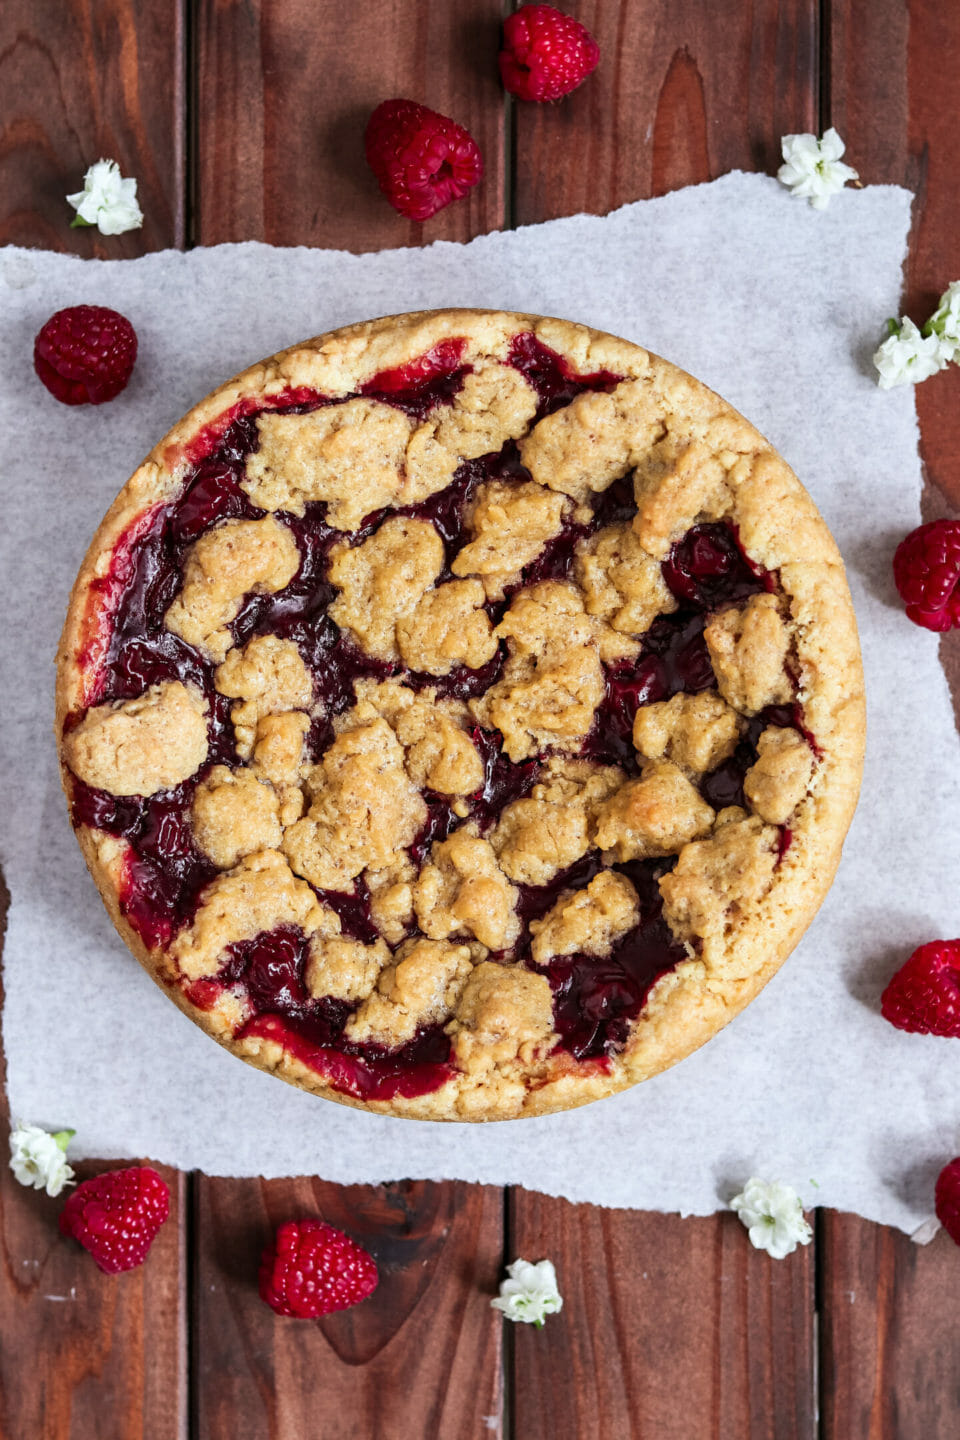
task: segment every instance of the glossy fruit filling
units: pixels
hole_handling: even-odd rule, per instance
[[[190,814],[196,786],[214,764],[238,764],[228,700],[214,689],[214,667],[201,653],[163,628],[163,616],[180,589],[187,548],[209,527],[229,518],[261,518],[241,487],[246,459],[258,446],[257,411],[244,402],[191,442],[193,466],[178,501],[144,516],[117,545],[111,567],[97,586],[85,660],[90,705],[131,698],[160,681],[179,679],[199,686],[209,704],[209,758],[196,777],[160,795],[120,799],[73,780],[73,820],[124,838],[130,843],[120,908],[148,945],[166,945],[193,917],[203,889],[218,872],[193,844]],[[303,981],[308,942],[299,931],[282,928],[231,947],[217,976],[184,988],[196,1005],[209,1009],[225,987],[241,987],[249,1016],[238,1034],[276,1040],[341,1091],[366,1100],[415,1096],[441,1086],[450,1077],[450,1042],[440,1026],[427,1027],[397,1050],[346,1041],[343,1029],[353,1007],[346,1001],[308,995]],[[636,663],[608,667],[605,698],[580,754],[638,772],[631,736],[637,707],[716,684],[702,632],[712,611],[775,587],[775,579],[746,558],[731,527],[720,522],[691,528],[663,563],[663,576],[679,603],[676,612],[656,619]],[[236,645],[269,632],[297,643],[325,715],[314,723],[307,741],[316,760],[333,738],[333,720],[354,704],[353,684],[358,678],[396,676],[412,686],[463,699],[482,694],[500,676],[504,649],[479,671],[460,666],[441,680],[367,657],[339,630],[327,612],[336,591],[326,578],[330,548],[345,535],[326,524],[326,505],[313,502],[302,517],[283,515],[300,548],[301,566],[290,584],[276,595],[248,595],[231,627]],[[603,960],[587,955],[558,956],[542,969],[551,984],[559,1043],[577,1060],[601,1060],[623,1045],[654,981],[685,957],[662,917],[658,881],[674,859],[615,866],[629,877],[640,895],[641,923]],[[447,580],[454,557],[467,541],[466,517],[477,486],[490,478],[529,480],[513,441],[498,453],[462,464],[449,487],[416,507],[368,515],[351,540],[365,539],[391,513],[431,520],[445,542]],[[454,399],[471,367],[461,363],[465,342],[450,339],[410,364],[375,376],[361,391],[416,418]],[[636,512],[629,476],[594,498],[592,520],[567,526],[545,547],[504,600],[486,607],[496,623],[520,586],[570,575],[578,542],[602,526],[628,519]],[[607,371],[578,377],[561,357],[530,334],[514,337],[508,360],[527,377],[539,395],[538,418],[568,403],[585,389],[609,390],[622,378]],[[470,818],[488,833],[506,805],[528,793],[539,777],[542,756],[516,765],[501,752],[499,734],[477,727],[470,733],[484,763],[484,785],[470,800]],[[743,803],[743,781],[764,724],[803,726],[798,708],[776,707],[749,723],[734,756],[702,780],[702,795],[715,807]],[[546,887],[521,887],[522,936],[512,958],[530,965],[529,922],[545,913],[565,888],[584,886],[603,864],[594,851]],[[370,944],[377,936],[363,880],[348,894],[317,892],[339,914],[343,933]],[[419,867],[432,847],[460,822],[448,797],[426,792],[428,818],[409,853]],[[337,401],[299,390],[272,402],[275,409],[303,413]]]

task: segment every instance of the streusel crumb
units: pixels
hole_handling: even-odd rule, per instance
[[[450,581],[426,592],[411,613],[401,617],[396,625],[396,641],[403,663],[412,670],[439,676],[446,676],[457,663],[475,670],[484,665],[496,654],[497,644],[490,619],[484,609],[486,594],[479,579]]]
[[[206,705],[200,690],[172,680],[150,687],[141,697],[91,708],[80,723],[63,738],[64,757],[74,774],[88,785],[119,796],[150,795],[174,787],[191,776],[207,758],[208,748]]]
[[[542,419],[521,443],[521,458],[536,482],[579,500],[585,500],[592,491],[602,491],[634,467],[663,434],[664,424],[656,392],[647,379],[622,381],[611,393],[584,391],[566,406]]]
[[[587,761],[569,761],[557,757],[548,762],[541,781],[532,788],[531,795],[506,806],[490,839],[505,874],[517,883],[537,886],[549,883],[558,873],[577,861],[595,844],[596,816],[601,805],[625,780],[624,772],[617,767],[603,766]]]
[[[313,703],[314,693],[313,679],[294,642],[270,634],[254,637],[242,648],[232,648],[215,673],[215,684],[219,693],[242,702],[230,708],[238,752],[242,759],[249,759],[255,742],[258,722],[262,717],[295,710],[309,711]]]
[[[562,496],[529,481],[513,482],[497,479],[479,486],[467,520],[467,531],[473,538],[456,556],[451,567],[454,574],[461,577],[479,576],[488,599],[501,599],[507,586],[520,580],[523,568],[535,560],[547,542],[560,533],[569,504]]]
[[[732,499],[726,472],[719,458],[701,443],[668,434],[644,459],[635,472],[634,485],[637,513],[632,522],[639,543],[646,552],[660,560],[665,558],[673,542],[695,523],[720,519],[732,509]]]
[[[708,838],[685,846],[674,869],[660,879],[659,886],[664,904],[663,915],[678,938],[703,940],[703,959],[709,964],[723,957],[723,936],[737,925],[747,911],[764,897],[772,883],[778,856],[777,830],[756,817],[724,823]]]
[[[785,667],[789,646],[789,634],[780,613],[778,599],[774,594],[753,595],[743,609],[726,609],[707,623],[704,634],[720,693],[734,708],[750,716],[769,705],[789,702],[792,697],[792,686]]]
[[[404,749],[406,772],[416,786],[451,795],[471,795],[482,786],[484,774],[482,760],[464,727],[469,713],[462,701],[438,700],[432,687],[419,692],[410,689],[397,679],[382,681],[362,680],[355,683],[358,706],[345,718],[348,724],[355,723],[356,717],[380,714],[390,725]]]
[[[195,844],[219,869],[230,869],[244,856],[259,851],[279,848],[282,836],[278,798],[272,786],[261,782],[247,767],[234,771],[223,765],[217,765],[197,788],[192,805],[192,821]]]
[[[430,862],[424,865],[414,888],[414,905],[420,928],[433,939],[446,939],[452,936],[473,936],[491,950],[502,951],[512,946],[520,933],[520,923],[515,911],[517,891],[500,869],[492,846],[465,827],[453,831],[447,840],[433,844]]]
[[[629,521],[603,528],[578,545],[574,574],[584,593],[587,613],[605,619],[613,629],[634,635],[642,635],[660,614],[672,613],[677,607],[677,602],[664,581],[660,562],[647,555]]]
[[[667,758],[683,768],[700,773],[712,770],[732,755],[738,742],[740,725],[737,713],[715,691],[705,691],[695,694],[676,693],[670,700],[642,706],[636,712],[633,728],[633,745],[641,756],[650,760]]]
[[[444,548],[440,535],[429,521],[395,516],[385,521],[373,535],[358,545],[338,544],[331,552],[329,579],[341,592],[328,608],[334,622],[351,632],[365,652],[383,660],[397,660],[396,621],[413,610],[444,568]]]
[[[415,937],[399,947],[392,963],[380,973],[376,990],[365,1000],[347,1023],[344,1034],[348,1040],[396,1047],[413,1038],[419,1028],[446,1020],[454,1009],[473,967],[469,947]]]
[[[546,977],[528,970],[484,961],[474,967],[465,985],[448,1031],[454,1038],[454,1052],[458,1067],[474,1076],[516,1062],[527,1065],[546,1055],[556,1041],[553,1025],[552,993]]]
[[[228,626],[238,614],[243,597],[249,593],[275,593],[285,588],[299,570],[300,555],[290,528],[268,515],[260,520],[229,519],[200,536],[188,549],[183,566],[184,583],[180,593],[165,614],[165,627],[218,662],[224,659],[233,642]]]
[[[531,949],[533,961],[544,965],[555,956],[582,953],[598,956],[609,955],[616,943],[639,924],[640,911],[636,892],[627,877],[605,869],[594,878],[584,890],[563,892],[554,905],[542,919],[531,922],[531,932],[534,937]]]
[[[468,374],[451,404],[437,407],[411,436],[406,453],[406,475],[401,500],[403,504],[414,504],[448,485],[461,462],[499,451],[507,440],[521,436],[535,413],[538,402],[536,391],[513,366],[492,364]]]
[[[257,721],[250,767],[258,777],[282,789],[297,786],[304,763],[305,741],[310,729],[310,717],[301,711],[289,711],[284,713],[267,715]]]
[[[405,854],[400,860],[381,870],[368,870],[364,872],[364,880],[368,888],[371,918],[385,940],[394,947],[407,937],[414,924],[413,887],[417,871]]]
[[[785,824],[805,795],[813,774],[813,755],[810,747],[802,735],[790,728],[767,727],[761,735],[758,744],[758,760],[745,774],[744,793],[752,808],[762,819],[773,824]]]
[[[369,945],[346,937],[317,934],[311,937],[303,982],[312,998],[330,997],[356,1003],[370,994],[381,972],[391,962],[391,952],[382,938]]]
[[[669,761],[655,760],[644,763],[640,779],[628,781],[600,808],[595,841],[602,850],[612,850],[619,862],[675,854],[691,841],[709,832],[714,819],[714,811],[702,798],[678,766]]]

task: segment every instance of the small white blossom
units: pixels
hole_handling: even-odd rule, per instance
[[[819,141],[814,134],[793,134],[782,137],[781,146],[784,163],[778,171],[777,177],[796,197],[809,199],[812,208],[825,209],[832,195],[840,191],[847,182],[858,178],[858,172],[840,160],[846,148],[836,130],[831,126]]]
[[[77,213],[73,225],[96,225],[104,235],[117,235],[141,227],[144,217],[137,201],[137,180],[132,178],[122,178],[118,164],[112,160],[100,159],[85,172],[83,190],[67,196],[67,200]]]
[[[873,355],[873,362],[879,374],[879,388],[887,389],[903,384],[918,383],[938,372],[947,362],[942,341],[937,334],[925,335],[910,318],[904,318],[898,326],[891,321],[892,332]]]
[[[546,1315],[560,1312],[563,1303],[557,1287],[556,1271],[551,1261],[543,1260],[535,1264],[519,1258],[507,1268],[508,1278],[501,1283],[499,1296],[491,1300],[492,1307],[501,1310],[509,1320],[533,1324],[540,1328]]]
[[[798,1244],[807,1245],[812,1238],[812,1229],[804,1218],[800,1198],[792,1188],[780,1182],[766,1182],[753,1176],[746,1183],[742,1192],[731,1200],[730,1205],[748,1231],[751,1244],[758,1249],[766,1249],[773,1258],[780,1259],[793,1252]]]
[[[953,281],[941,297],[938,307],[923,328],[924,335],[932,335],[939,339],[944,364],[953,361],[960,363],[960,281]]]
[[[39,1127],[19,1123],[10,1133],[10,1167],[20,1184],[38,1189],[45,1189],[48,1195],[55,1197],[74,1180],[74,1171],[67,1163],[65,1153],[68,1144],[75,1131],[65,1130],[52,1134]]]

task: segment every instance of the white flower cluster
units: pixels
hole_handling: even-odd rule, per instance
[[[118,164],[112,160],[101,159],[87,169],[82,190],[66,197],[68,202],[77,213],[72,226],[96,226],[103,235],[117,235],[142,226],[144,217],[137,200],[137,180],[132,178],[122,178]]]
[[[888,321],[889,336],[874,353],[873,362],[878,372],[880,388],[888,389],[898,385],[922,382],[952,362],[960,364],[960,281],[953,281],[941,297],[938,307],[921,329],[909,318]]]
[[[551,1261],[543,1260],[535,1264],[519,1258],[507,1268],[508,1278],[501,1283],[499,1295],[490,1302],[493,1308],[501,1310],[507,1319],[518,1322],[532,1323],[541,1329],[545,1316],[561,1311],[563,1302],[558,1290],[555,1268]]]
[[[20,1184],[38,1189],[45,1189],[49,1196],[55,1197],[74,1180],[74,1172],[67,1162],[65,1153],[68,1144],[75,1132],[71,1129],[52,1134],[37,1126],[18,1123],[10,1133],[10,1167]]]
[[[846,148],[836,130],[830,126],[819,141],[814,134],[793,134],[782,137],[781,147],[784,163],[778,171],[777,177],[796,197],[808,199],[811,206],[819,211],[826,208],[832,195],[843,189],[847,182],[858,179],[858,172],[840,159]]]
[[[732,1199],[729,1204],[748,1231],[751,1244],[758,1249],[765,1249],[773,1258],[780,1259],[792,1253],[798,1244],[805,1245],[811,1242],[813,1231],[804,1217],[800,1198],[792,1188],[778,1181],[766,1182],[753,1176],[746,1183],[742,1192]]]

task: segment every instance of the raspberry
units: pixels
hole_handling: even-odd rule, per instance
[[[419,221],[427,220],[452,201],[463,196],[479,181],[483,173],[483,161],[478,146],[467,130],[448,117],[409,100],[393,99],[381,103],[370,116],[365,135],[366,158],[383,192],[393,207],[408,218]]]
[[[36,336],[34,347],[34,369],[46,388],[59,400],[68,405],[101,404],[114,398],[125,388],[130,378],[137,357],[137,336],[130,322],[115,310],[100,306],[80,305],[58,311],[49,319]]]
[[[588,30],[574,18],[548,5],[528,4],[509,16],[504,23],[504,46],[499,55],[500,74],[505,88],[520,99],[539,102],[557,100],[572,92],[593,72],[599,60],[599,48]]]
[[[262,1299],[278,1314],[300,1318],[312,1318],[351,1307],[367,1298],[378,1285],[378,1272],[374,1259],[348,1236],[322,1221],[305,1219],[287,1222],[278,1228],[273,1243],[263,1251],[259,1273],[259,1292]]]
[[[938,1178],[935,1189],[935,1212],[943,1227],[954,1241],[960,1246],[960,1158],[955,1158],[944,1167]]]
[[[899,1029],[917,1033],[960,1037],[960,940],[931,942],[917,949],[889,982],[881,998],[881,1010],[884,1017]]]
[[[169,1213],[169,1193],[167,1185],[154,1169],[147,1167],[132,1167],[105,1173],[82,1182],[66,1202],[59,1219],[60,1232],[75,1239],[90,1252],[101,1271],[113,1274],[134,1268],[143,1263],[154,1239]]]
[[[893,559],[893,571],[897,590],[906,604],[906,615],[915,623],[933,631],[944,631],[960,626],[960,520],[942,519],[922,525],[910,533],[898,546]]]

